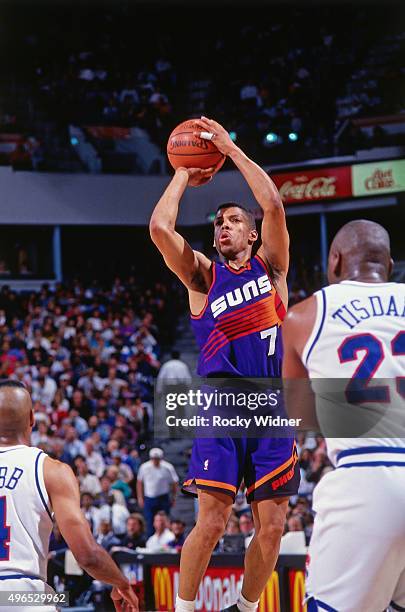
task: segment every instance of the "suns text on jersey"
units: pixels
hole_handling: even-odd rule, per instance
[[[212,316],[215,318],[224,312],[230,307],[233,307],[249,301],[254,297],[270,292],[272,288],[268,275],[262,275],[257,279],[253,279],[247,282],[240,287],[228,292],[214,300],[211,305]]]

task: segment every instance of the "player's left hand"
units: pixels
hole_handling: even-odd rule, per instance
[[[200,138],[211,140],[218,150],[226,156],[228,155],[237,148],[233,141],[231,139],[229,134],[222,125],[215,121],[202,116],[201,119],[196,119],[194,123],[202,129],[193,133]],[[212,135],[212,138],[207,134]],[[204,135],[206,132],[207,136]]]
[[[114,587],[111,593],[111,597],[113,601],[116,612],[139,612],[139,604],[138,599],[133,590],[130,584],[128,586],[120,589]]]

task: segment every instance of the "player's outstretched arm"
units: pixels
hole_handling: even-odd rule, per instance
[[[105,550],[97,544],[91,532],[90,527],[80,508],[80,497],[78,484],[71,468],[65,464],[47,457],[44,463],[44,480],[58,527],[70,550],[81,567],[94,578],[103,582],[113,585],[112,597],[117,611],[124,609],[130,612],[139,612],[138,600],[128,581]],[[125,601],[125,609],[121,603]]]
[[[205,287],[209,288],[211,281],[211,261],[202,254],[193,250],[186,240],[175,230],[175,226],[178,214],[180,200],[185,190],[188,185],[196,186],[210,180],[214,169],[203,170],[195,169],[178,168],[173,178],[157,204],[151,217],[149,226],[151,238],[163,256],[167,265],[178,277],[188,289],[203,291]]]
[[[286,224],[284,207],[278,190],[274,183],[265,171],[249,158],[245,154],[231,139],[227,131],[217,122],[204,117],[196,121],[203,131],[213,134],[213,144],[224,154],[231,158],[246,180],[263,212],[262,235],[261,234],[262,244],[257,253],[270,265],[278,289],[285,305],[287,306],[288,298],[286,280],[289,263],[289,237]]]
[[[302,419],[301,428],[305,430],[319,431],[319,426],[316,416],[315,402],[307,370],[301,357],[314,325],[316,316],[316,298],[312,296],[289,309],[283,324],[283,362],[282,371],[284,394],[288,418]]]

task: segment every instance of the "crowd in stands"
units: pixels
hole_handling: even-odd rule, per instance
[[[15,43],[25,58],[25,63],[19,63],[19,87],[26,86],[34,116],[65,131],[66,142],[68,125],[88,126],[103,125],[137,128],[148,133],[154,142],[164,150],[170,132],[179,121],[201,113],[214,116],[235,134],[242,147],[261,162],[290,161],[335,153],[334,135],[345,119],[400,112],[403,108],[400,84],[405,77],[401,56],[405,38],[399,27],[372,7],[324,7],[312,12],[309,20],[308,7],[291,7],[286,11],[273,7],[268,19],[264,19],[260,11],[250,15],[219,11],[214,24],[192,42],[193,60],[184,51],[184,38],[180,33],[189,29],[188,17],[159,6],[160,18],[157,23],[153,10],[122,5],[111,11],[74,10],[68,15],[62,10],[40,16],[35,14],[25,27],[15,32]],[[380,131],[359,144],[348,129],[348,137],[341,142],[345,151],[358,144],[369,148],[382,139]],[[47,139],[39,134],[35,163],[46,160]],[[27,166],[28,146],[20,145],[15,162]],[[59,40],[53,53],[49,55],[50,33]],[[19,122],[18,114],[4,111],[3,117]]]

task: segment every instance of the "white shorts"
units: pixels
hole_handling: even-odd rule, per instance
[[[2,593],[6,592],[10,592],[14,593],[23,591],[29,593],[56,593],[48,584],[39,579],[20,578],[14,579],[0,580],[0,590]],[[12,609],[18,612],[56,612],[57,608],[53,605],[19,606],[11,604],[9,607],[4,607],[0,606],[0,612],[4,611],[5,612]]]
[[[405,609],[405,466],[390,465],[341,467],[349,463],[369,461],[381,463],[404,460],[404,456],[366,455],[346,457],[338,462],[337,469],[325,475],[314,491],[313,507],[316,512],[313,532],[308,553],[307,595],[313,599],[309,601],[308,610],[323,610],[343,612],[383,612],[392,601],[395,609]]]

